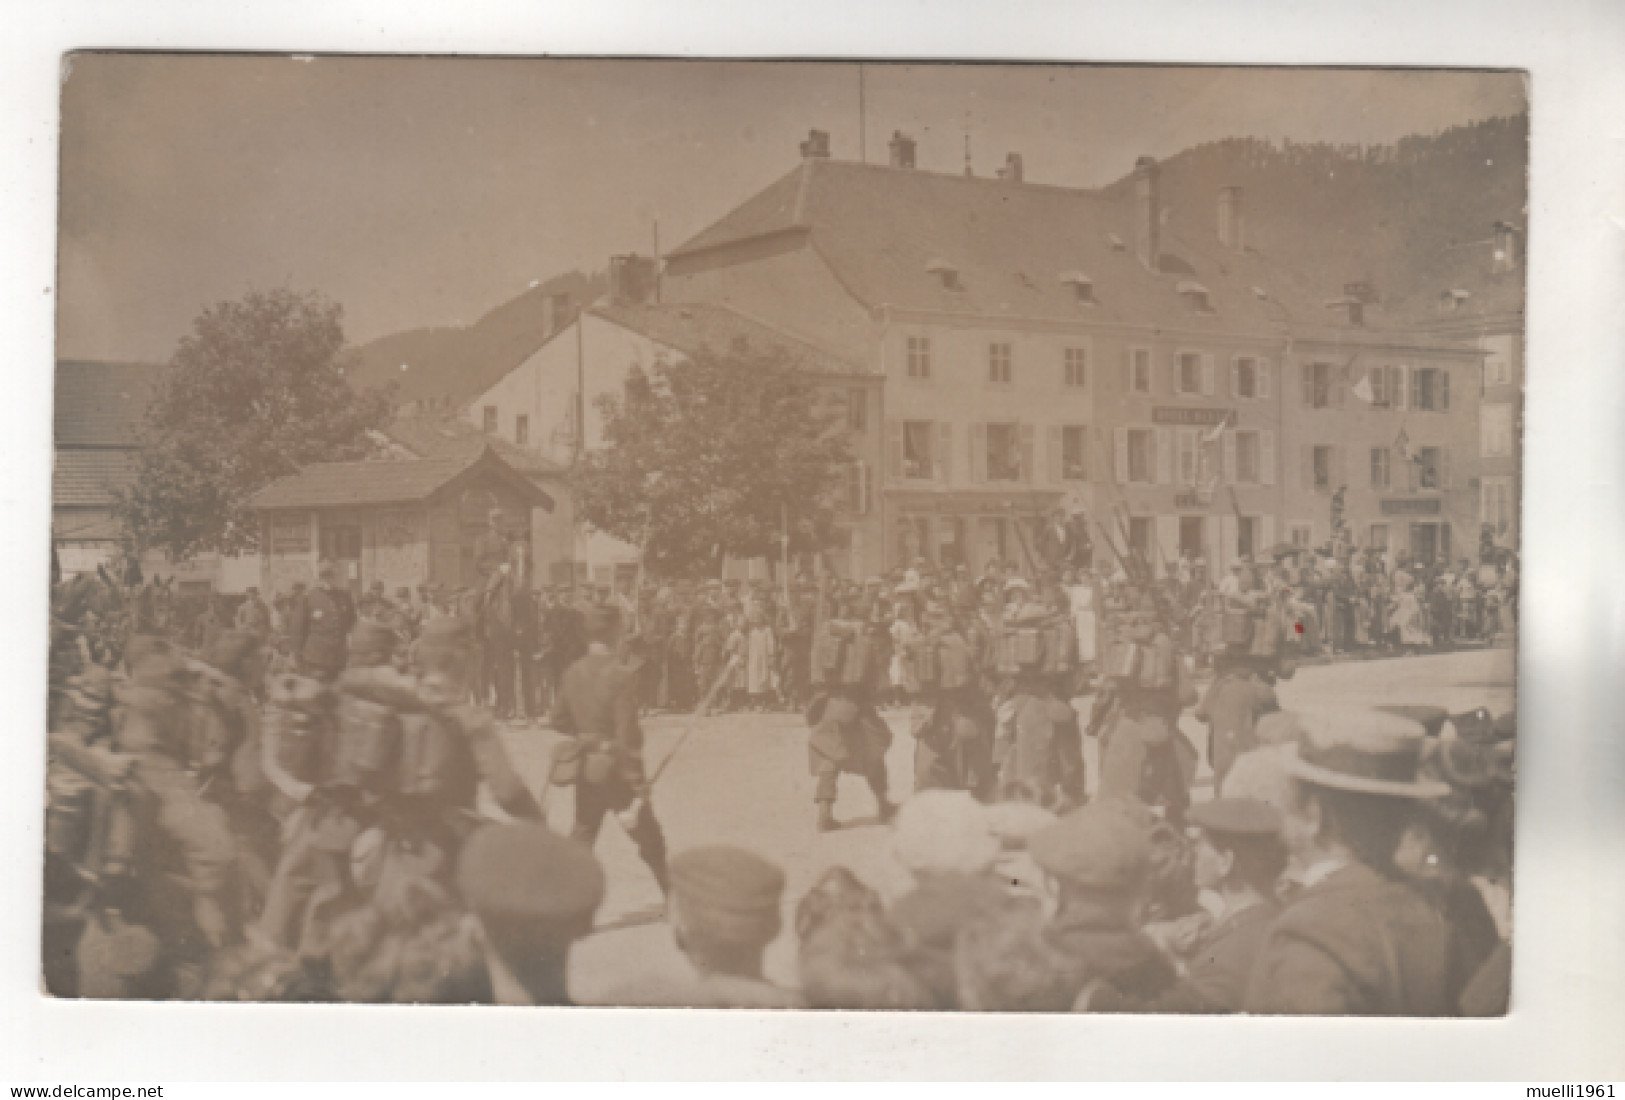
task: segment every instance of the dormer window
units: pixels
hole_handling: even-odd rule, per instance
[[[1439,299],[1439,307],[1442,312],[1456,312],[1471,296],[1470,292],[1464,289],[1456,288],[1441,291]]]
[[[926,264],[926,272],[938,280],[943,289],[953,291],[963,290],[958,269],[947,261],[940,258],[934,258]]]
[[[1211,305],[1209,291],[1205,286],[1193,280],[1182,280],[1175,285],[1177,291],[1185,301],[1195,312],[1203,314],[1210,314],[1214,312]]]
[[[1252,293],[1259,301],[1269,301],[1269,294],[1264,288],[1254,285],[1249,288]]]
[[[1107,242],[1112,251],[1117,252],[1126,252],[1126,243],[1120,236],[1114,233],[1107,233],[1106,238]]]
[[[1060,276],[1060,282],[1064,285],[1070,287],[1078,303],[1091,306],[1098,305],[1098,301],[1095,297],[1093,280],[1086,274],[1076,271],[1067,271]]]
[[[1349,295],[1326,302],[1326,307],[1340,312],[1349,325],[1363,325],[1363,316],[1364,302],[1358,297]]]

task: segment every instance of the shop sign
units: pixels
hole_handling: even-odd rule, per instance
[[[1216,408],[1164,407],[1153,407],[1152,414],[1153,423],[1190,426],[1214,426],[1226,421],[1231,415],[1232,410]]]
[[[1441,515],[1441,501],[1437,498],[1394,498],[1380,500],[1380,510],[1382,515]]]

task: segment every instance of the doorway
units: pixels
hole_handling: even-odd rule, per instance
[[[1179,520],[1178,551],[1181,557],[1188,556],[1193,559],[1205,557],[1206,536],[1205,517],[1197,516],[1181,516]]]

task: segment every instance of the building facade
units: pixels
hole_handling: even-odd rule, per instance
[[[1028,183],[1016,154],[992,180],[917,171],[909,138],[894,136],[887,166],[834,162],[816,131],[796,168],[668,256],[661,288],[669,301],[727,305],[868,366],[884,380],[885,469],[879,506],[884,570],[921,558],[978,569],[991,558],[1021,563],[1032,554],[1031,529],[1046,511],[1061,506],[1090,513],[1096,545],[1133,546],[1159,569],[1186,553],[1222,565],[1288,543],[1319,547],[1329,539],[1336,490],[1357,542],[1434,557],[1471,543],[1479,507],[1479,346],[1391,314],[1358,282],[1329,302],[1246,243],[1244,196],[1234,187],[1218,192],[1211,238],[1193,240],[1169,233],[1159,203],[1159,167],[1145,157],[1123,195]]]
[[[878,511],[871,504],[881,462],[880,375],[730,308],[709,303],[657,304],[651,301],[653,265],[622,256],[610,298],[583,311],[531,355],[465,406],[461,415],[470,426],[505,444],[528,449],[560,468],[568,468],[582,451],[604,444],[601,398],[621,395],[630,369],[652,370],[658,363],[679,361],[706,348],[730,354],[748,354],[753,350],[782,356],[816,376],[822,395],[839,404],[852,459],[844,505],[836,517],[840,542],[829,559],[844,575],[863,576],[879,570],[882,552]],[[545,563],[545,575],[555,582],[594,583],[623,588],[636,581],[638,548],[571,519],[574,534],[568,551]],[[767,576],[766,562],[730,562],[726,570],[733,576]]]

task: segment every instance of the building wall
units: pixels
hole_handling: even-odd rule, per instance
[[[1346,483],[1345,515],[1359,546],[1370,546],[1381,540],[1384,527],[1389,549],[1425,552],[1424,529],[1433,528],[1436,552],[1442,553],[1447,536],[1451,557],[1476,556],[1478,529],[1478,366],[1476,355],[1400,347],[1359,349],[1299,343],[1286,366],[1288,385],[1283,388],[1284,462],[1283,539],[1290,542],[1294,527],[1307,531],[1308,545],[1321,546],[1329,536],[1331,490]],[[1375,368],[1400,368],[1400,379],[1422,368],[1449,372],[1449,409],[1416,409],[1411,385],[1405,381],[1385,406],[1368,404],[1352,391]],[[1302,367],[1319,361],[1338,365],[1337,391],[1330,408],[1310,408],[1303,396]],[[1435,447],[1443,457],[1439,489],[1426,488],[1415,463],[1403,462],[1397,446],[1402,431],[1412,454]],[[1333,447],[1335,457],[1329,485],[1313,485],[1312,448]],[[1372,449],[1388,451],[1387,487],[1373,481]]]
[[[1480,522],[1493,524],[1497,545],[1510,548],[1518,545],[1521,508],[1521,428],[1523,411],[1524,341],[1521,332],[1510,329],[1480,336],[1478,346],[1485,352],[1479,432]]]

